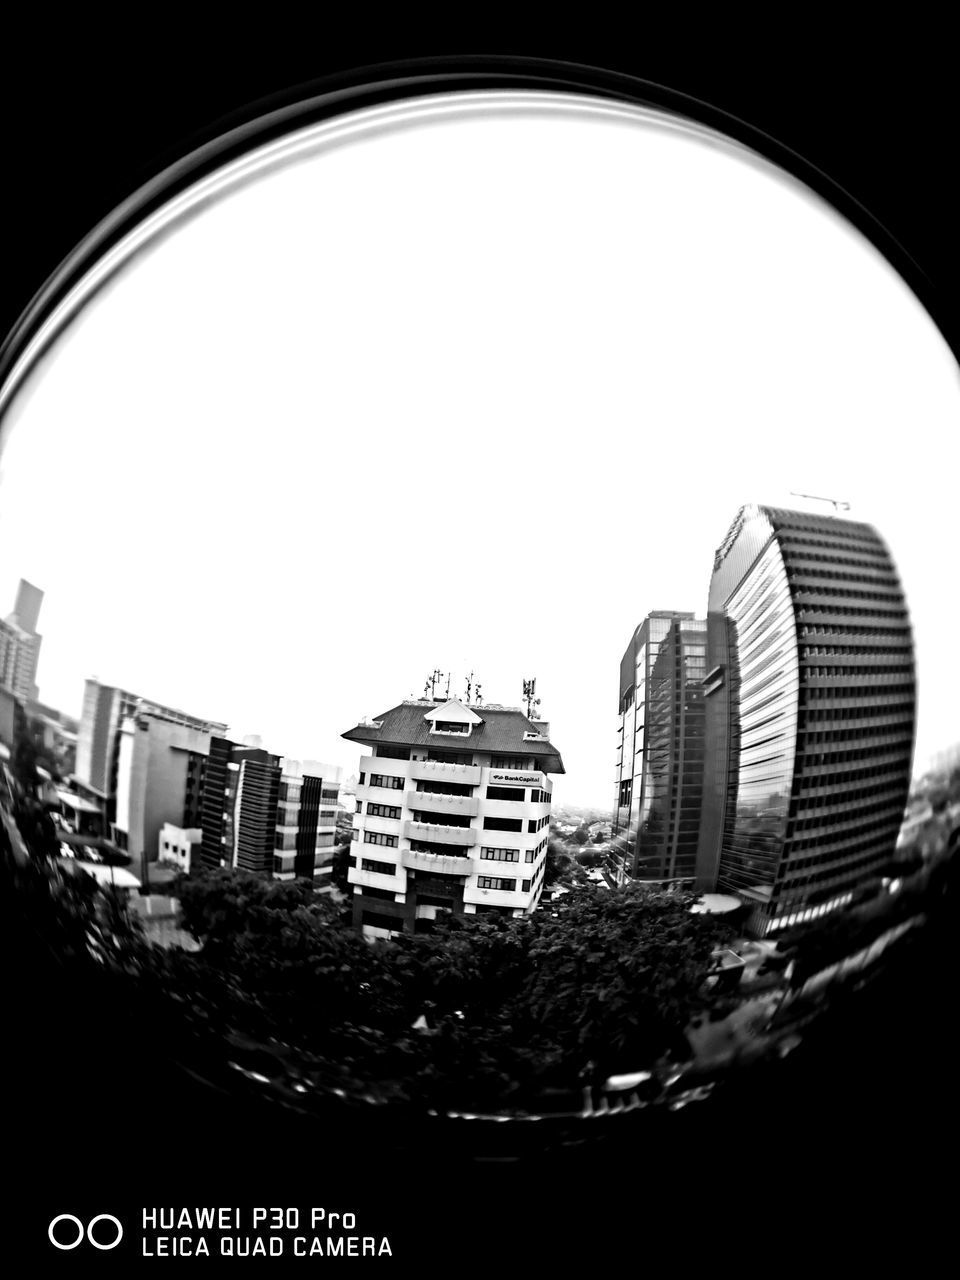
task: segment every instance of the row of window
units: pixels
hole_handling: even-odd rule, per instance
[[[880,586],[886,580],[892,588],[899,590],[899,584],[895,574],[891,569],[884,566],[871,566],[875,573],[866,580],[862,574],[844,571],[836,567],[826,568],[816,568],[792,561],[788,570],[788,579],[794,581],[803,578],[816,578],[834,581],[845,581],[861,583],[875,583]]]
[[[897,639],[902,643],[907,639],[907,630],[905,626],[895,627],[887,627],[865,624],[850,628],[844,627],[840,628],[836,625],[812,624],[802,624],[798,633],[801,638],[828,637],[839,643],[855,637],[865,636],[871,638],[884,636]]]
[[[875,536],[865,529],[859,530],[852,526],[828,531],[812,519],[803,521],[793,519],[782,521],[777,527],[781,542],[844,552],[853,550],[862,555],[888,559],[887,553]]]
[[[901,655],[905,658],[912,658],[912,647],[901,633],[901,645],[861,645],[841,644],[825,646],[815,646],[801,645],[799,651],[801,662],[812,658],[831,657],[878,656],[893,658]],[[871,667],[865,669],[878,669]]]
[[[395,835],[389,835],[384,833],[369,831],[364,831],[364,842],[371,844],[394,848],[398,846],[398,837]]]
[[[822,813],[814,807],[812,814],[805,805],[803,816],[795,818],[793,824],[793,832],[815,830],[825,828],[839,831],[859,822],[867,816],[880,813],[891,814],[902,814],[903,807],[902,796],[893,802],[888,799],[862,805],[857,804],[853,813],[854,804],[845,797],[833,797],[833,803],[829,803],[830,797],[822,797]]]
[[[800,714],[799,729],[812,727],[817,723],[833,723],[839,721],[864,720],[882,720],[884,727],[906,720],[913,720],[912,702],[901,707],[891,707],[880,704],[850,707],[828,707],[821,709],[810,707]]]
[[[524,788],[516,787],[488,786],[486,792],[486,798],[492,800],[497,800],[515,802],[524,802],[526,797],[526,792]]]
[[[512,849],[481,847],[480,854],[481,859],[493,861],[510,862],[519,862],[519,850]]]
[[[882,568],[889,564],[889,558],[886,552],[875,544],[855,545],[853,541],[847,542],[820,540],[798,536],[787,532],[782,540],[782,549],[786,552],[793,551],[795,547],[800,548],[816,547],[824,550],[828,549],[840,553],[836,556],[823,554],[819,551],[799,550],[795,552],[797,558],[825,563],[841,563]],[[854,559],[853,556],[862,556],[862,559]]]
[[[367,807],[366,812],[368,816],[373,816],[382,817],[395,820],[399,819],[401,815],[401,807],[369,802],[367,802]],[[357,813],[362,815],[363,811],[363,801],[357,803]]]
[[[797,788],[799,792],[823,793],[825,797],[842,796],[845,802],[883,791],[887,791],[906,782],[907,774],[904,762],[865,769],[851,770],[839,775],[815,775],[797,780]],[[813,797],[800,795],[798,804],[807,807],[818,802]],[[857,786],[860,782],[868,783],[864,786]]]
[[[859,828],[857,834],[842,839],[826,838],[822,835],[815,837],[805,837],[792,841],[791,848],[795,850],[819,848],[825,853],[829,849],[839,853],[845,851],[852,845],[856,846],[860,835],[874,832],[874,839],[878,839],[881,833],[889,833],[892,838],[899,832],[903,814],[898,812],[897,817],[888,819],[879,818],[865,824]]]
[[[871,868],[879,869],[887,862],[887,855],[880,849],[876,849],[872,852],[856,859],[826,868],[817,872],[813,872],[804,878],[785,882],[792,889],[802,885],[807,895],[813,886],[823,886],[829,883],[840,885],[846,885],[861,878],[864,871]]]
[[[491,889],[509,892],[516,892],[518,882],[514,879],[508,879],[489,876],[478,876],[478,887],[485,889]],[[532,880],[522,880],[521,885],[521,892],[530,893]]]
[[[523,820],[519,818],[508,818],[494,817],[486,816],[483,821],[483,828],[486,830],[506,831],[518,833],[523,831]]]
[[[370,773],[370,786],[380,788],[398,790],[403,789],[405,782],[404,776],[383,775]],[[360,781],[362,785],[364,775],[360,774]]]
[[[807,701],[821,702],[825,700],[854,699],[873,698],[872,702],[868,704],[864,702],[860,705],[881,705],[890,698],[913,693],[916,688],[913,680],[898,684],[881,684],[872,692],[868,682],[848,685],[819,687],[815,686],[804,690]]]
[[[907,614],[904,609],[880,609],[864,607],[852,608],[822,601],[817,603],[807,603],[798,599],[797,616],[803,621],[820,616],[861,619],[865,617],[881,619],[903,619],[906,624]],[[858,625],[857,630],[865,630]],[[796,593],[800,596],[806,593]]]
[[[364,858],[360,861],[362,870],[379,874],[392,876],[396,875],[397,869],[394,864],[372,859]]]
[[[839,862],[836,854],[821,854],[798,859],[792,857],[782,863],[778,873],[778,879],[792,885],[797,882],[791,878],[794,872],[811,872],[824,869],[826,862],[830,863],[828,870],[833,874],[848,871],[853,871],[875,860],[879,854],[883,854],[883,847],[878,845],[876,838],[865,843],[866,852],[851,856],[846,853]],[[803,877],[799,875],[798,879],[802,881]]]
[[[844,678],[849,677],[870,680],[886,675],[913,675],[913,664],[902,663],[897,665],[877,664],[850,666],[828,666],[810,665],[806,666],[806,675],[810,678]],[[845,656],[850,656],[848,652]]]

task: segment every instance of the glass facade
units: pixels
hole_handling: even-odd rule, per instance
[[[716,556],[708,609],[704,806],[697,866],[697,888],[736,894],[754,905],[753,927],[760,932],[794,922],[801,914],[842,904],[859,884],[883,872],[893,853],[911,776],[915,712],[915,682],[912,637],[904,595],[888,549],[871,526],[838,518],[749,506],[738,514]]]
[[[634,634],[621,665],[620,732],[618,747],[614,827],[632,875],[649,880],[692,879],[695,873],[701,799],[704,746],[703,681],[706,658],[706,621],[694,619],[692,613],[652,613]]]

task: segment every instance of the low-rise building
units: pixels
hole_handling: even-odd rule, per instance
[[[186,828],[168,822],[163,824],[158,839],[157,860],[162,864],[172,866],[184,873],[189,873],[202,845],[202,827]]]

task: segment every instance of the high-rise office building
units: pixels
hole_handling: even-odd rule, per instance
[[[196,730],[203,734],[222,736],[228,731],[225,724],[196,717],[119,688],[103,685],[93,679],[87,679],[85,686],[81,718],[77,737],[75,783],[81,792],[104,803],[109,822],[115,821],[121,735],[124,721],[138,714],[153,715],[169,723]]]
[[[311,761],[300,762],[281,758],[258,747],[241,746],[216,736],[211,742],[205,770],[201,818],[203,836],[199,860],[206,868],[231,867],[287,881],[301,876],[317,880],[325,874],[335,842],[340,768]]]
[[[371,750],[361,758],[349,880],[353,888],[354,924],[370,937],[429,930],[439,911],[468,916],[491,911],[518,917],[536,908],[542,892],[553,785],[549,774],[564,772],[560,755],[549,740],[549,727],[517,709],[439,700],[409,700],[341,735]]]
[[[629,875],[649,881],[691,881],[695,878],[702,794],[704,751],[704,711],[702,683],[706,667],[706,621],[697,619],[690,612],[652,612],[635,631],[620,663],[620,716],[613,834]]]
[[[212,734],[199,728],[169,721],[158,715],[141,711],[123,721],[119,737],[114,840],[130,854],[135,868],[145,873],[144,863],[157,860],[160,847],[159,838],[162,827],[169,822],[186,829],[198,827],[201,787]]]
[[[882,873],[892,857],[909,790],[913,754],[916,693],[912,636],[905,597],[891,555],[875,528],[846,519],[757,506],[742,507],[716,554],[709,595],[707,672],[704,682],[706,717],[706,765],[697,876],[698,889],[733,894],[752,906],[751,926],[758,934],[820,915],[848,903],[855,887]]]
[[[0,622],[0,687],[8,690],[25,702],[37,700],[39,691],[35,680],[42,637],[36,632],[43,591],[22,579],[19,584],[14,611]]]
[[[19,744],[27,733],[27,718],[22,702],[11,691],[0,687],[0,746],[3,750],[0,754],[1,758],[10,758],[14,755]]]

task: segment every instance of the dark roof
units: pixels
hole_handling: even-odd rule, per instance
[[[469,708],[482,718],[483,724],[475,725],[469,736],[459,742],[455,736],[438,736],[430,732],[430,723],[424,719],[425,714],[443,703],[405,702],[376,717],[375,724],[360,724],[341,735],[344,739],[370,745],[384,743],[449,751],[475,751],[534,757],[541,765],[543,771],[561,774],[565,772],[559,752],[548,740],[524,741],[524,733],[539,733],[537,726],[517,709],[498,709],[485,706]]]

